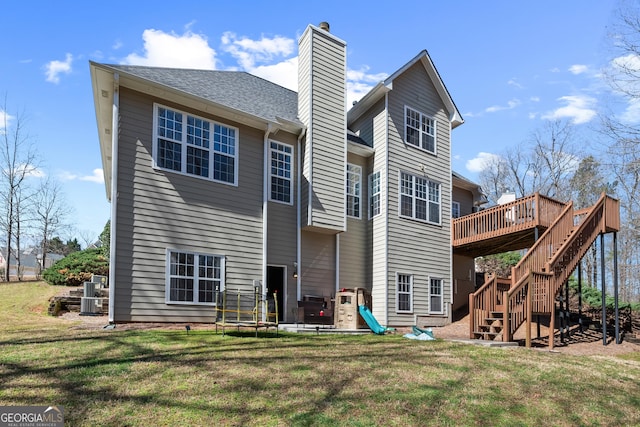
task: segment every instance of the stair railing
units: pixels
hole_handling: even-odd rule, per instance
[[[530,271],[540,272],[544,272],[547,267],[547,262],[562,244],[573,228],[573,202],[569,202],[565,207],[560,214],[552,224],[533,245],[522,258],[515,267],[512,267],[512,273],[511,278],[513,283],[517,283],[520,279]]]
[[[476,292],[469,295],[469,316],[470,338],[473,339],[476,325],[480,325],[485,318],[489,316],[490,312],[495,311],[501,311],[504,304],[504,294],[509,288],[511,284],[510,280],[499,278],[495,276],[491,276],[487,280]]]

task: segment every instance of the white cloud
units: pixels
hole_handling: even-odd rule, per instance
[[[512,86],[513,86],[519,89],[523,89],[524,87],[523,85],[518,82],[517,81],[514,77],[507,82],[507,85]]]
[[[493,163],[500,159],[500,156],[492,153],[484,152],[479,152],[476,157],[467,161],[465,165],[467,170],[474,173],[478,173],[482,171],[487,167]]]
[[[534,102],[538,102],[540,101],[540,97],[536,96],[532,96],[531,98],[530,96],[530,101]]]
[[[585,73],[588,71],[588,65],[576,64],[569,67],[568,71],[572,73],[573,74],[577,75]]]
[[[276,36],[272,38],[268,38],[263,36],[258,40],[253,40],[246,37],[238,37],[234,32],[225,32],[222,37],[222,49],[232,55],[238,62],[243,69],[250,71],[255,68],[257,63],[267,64],[279,57],[286,58],[294,52],[295,43],[293,39],[288,38],[281,36]]]
[[[504,110],[514,109],[515,108],[521,104],[521,101],[517,99],[513,99],[509,101],[508,101],[506,106],[496,105],[489,107],[485,109],[485,112],[490,113],[496,112]]]
[[[0,109],[0,134],[4,134],[5,130],[5,125],[10,126],[11,121],[15,118],[12,116],[4,110]]]
[[[591,121],[597,114],[595,109],[596,99],[585,95],[574,95],[570,96],[564,96],[557,99],[559,101],[567,105],[556,109],[542,116],[543,119],[553,120],[566,118],[571,119],[572,124],[582,124]]]
[[[620,116],[621,121],[627,124],[634,125],[640,123],[640,99],[633,98],[629,101],[625,110]]]
[[[59,179],[63,181],[81,181],[92,182],[100,184],[104,183],[103,169],[97,168],[93,170],[91,175],[80,175],[76,174],[66,171],[59,173]]]
[[[216,52],[208,44],[206,36],[187,31],[181,35],[173,33],[166,33],[160,30],[147,29],[143,32],[144,48],[143,56],[133,52],[121,62],[125,64],[179,68],[204,69],[215,69],[216,61]]]
[[[73,57],[70,53],[67,53],[64,61],[53,60],[46,64],[45,67],[46,81],[51,82],[57,84],[60,80],[60,74],[67,74],[71,73],[72,69],[72,65]]]
[[[298,68],[298,56],[294,57],[278,63],[270,65],[262,65],[248,70],[250,73],[297,92],[298,86],[298,76],[297,72]]]

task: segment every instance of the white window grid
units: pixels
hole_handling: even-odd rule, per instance
[[[379,170],[369,175],[369,218],[372,218],[381,213],[381,193],[380,174]]]
[[[400,216],[434,224],[440,224],[440,210],[441,206],[440,197],[440,184],[429,180],[425,178],[412,175],[401,171],[400,176],[400,199],[399,214]]]
[[[413,274],[397,273],[396,276],[396,302],[397,312],[402,313],[413,313]]]
[[[443,294],[444,290],[443,284],[443,280],[439,278],[429,278],[429,313],[436,314],[443,314],[444,312]]]
[[[271,185],[270,196],[270,200],[288,204],[292,204],[293,200],[293,146],[272,141],[270,143],[270,181]]]
[[[154,165],[158,168],[227,184],[237,185],[238,161],[238,129],[227,126],[171,108],[155,104],[154,113],[154,142],[153,151]]]
[[[361,187],[362,169],[359,165],[347,164],[347,173],[346,204],[346,208],[347,216],[357,218],[361,218]]]
[[[422,113],[407,106],[405,106],[405,142],[419,148],[432,154],[436,154],[436,123],[434,119]]]
[[[220,255],[205,254],[187,251],[167,249],[167,258],[166,301],[169,304],[183,304],[216,305],[216,293],[224,289],[225,257]]]
[[[460,207],[460,203],[455,201],[452,201],[452,210],[451,214],[452,218],[459,218],[461,215]]]

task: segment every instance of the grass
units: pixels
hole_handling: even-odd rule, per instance
[[[61,290],[40,283],[0,284],[0,405],[63,405],[65,412],[65,426],[225,425],[223,426],[486,426],[603,426],[640,425],[640,358],[636,353],[619,358],[579,357],[520,348],[494,349],[441,341],[413,341],[397,335],[376,336],[265,334],[256,339],[252,333],[216,334],[210,326],[194,326],[188,335],[185,330],[82,330],[70,321],[48,317],[45,313],[48,297]]]

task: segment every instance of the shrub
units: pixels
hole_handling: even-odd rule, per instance
[[[80,286],[86,281],[90,281],[93,274],[108,276],[109,268],[109,263],[108,259],[103,253],[101,249],[88,249],[86,250],[72,253],[55,263],[50,267],[43,271],[42,275],[45,281],[51,285],[68,286]]]

